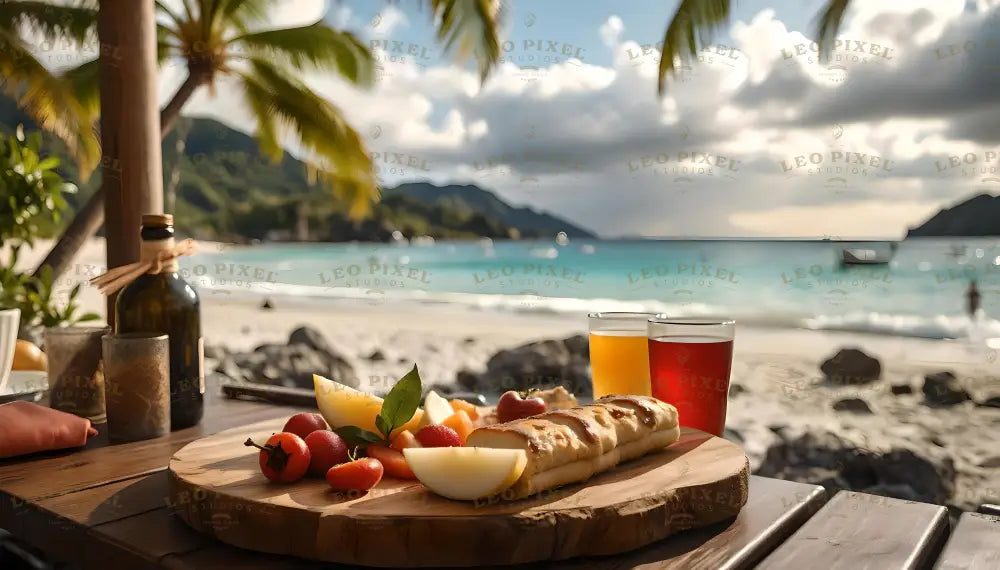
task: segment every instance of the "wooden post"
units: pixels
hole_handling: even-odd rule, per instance
[[[158,105],[155,8],[153,2],[130,0],[100,0],[98,31],[101,46],[100,59],[101,128],[102,150],[101,168],[104,199],[107,263],[108,269],[137,261],[139,257],[139,228],[141,213],[161,213],[163,209],[160,122]],[[108,299],[108,323],[114,326],[114,295]]]

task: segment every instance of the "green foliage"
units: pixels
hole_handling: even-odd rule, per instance
[[[47,265],[41,268],[39,277],[34,279],[32,283],[27,287],[26,296],[30,308],[36,311],[37,324],[47,327],[66,325],[71,325],[81,322],[98,320],[100,316],[94,313],[85,313],[77,318],[76,313],[78,306],[76,300],[82,284],[78,283],[71,289],[66,304],[62,309],[57,308],[53,298],[54,288],[54,277],[51,267]]]
[[[38,153],[43,139],[39,133],[23,135],[23,128],[19,126],[16,133],[0,138],[0,230],[0,243],[10,244],[10,255],[6,263],[0,262],[0,307],[21,309],[21,327],[42,326],[55,326],[99,319],[98,315],[91,313],[77,316],[78,306],[76,302],[80,287],[79,283],[70,291],[67,301],[61,309],[55,297],[54,274],[49,266],[44,267],[37,278],[30,273],[17,270],[17,264],[23,244],[33,244],[33,239],[59,221],[61,212],[68,206],[62,194],[76,191],[74,186],[65,182],[55,170],[61,162],[55,157],[42,158]]]
[[[82,177],[86,179],[96,166],[101,155],[97,137],[92,127],[95,117],[96,106],[81,103],[70,80],[56,75],[36,58],[31,46],[21,35],[30,30],[32,36],[41,38],[42,44],[79,45],[96,40],[97,2],[78,2],[76,7],[62,3],[27,0],[2,0],[0,4],[0,92],[16,99],[19,107],[40,127],[62,139],[79,166]]]
[[[41,133],[33,133],[25,137],[21,125],[16,132],[0,140],[0,208],[0,244],[15,240],[31,244],[44,225],[50,226],[60,220],[60,211],[67,207],[63,194],[75,192],[76,187],[65,182],[55,170],[60,164],[59,158],[50,157],[42,159],[39,155]]]
[[[661,96],[665,93],[666,78],[676,72],[675,58],[681,62],[694,62],[700,49],[707,47],[717,29],[728,23],[732,0],[682,0],[668,25],[662,45],[661,56],[659,64],[658,92]],[[817,17],[816,32],[817,42],[819,46],[819,63],[828,63],[837,34],[842,24],[844,16],[850,5],[852,0],[825,0],[825,5]]]
[[[20,326],[24,329],[36,326],[48,327],[75,324],[81,322],[99,320],[99,315],[90,312],[77,317],[78,305],[76,301],[80,290],[80,284],[75,285],[69,294],[66,303],[62,308],[58,307],[58,300],[53,298],[56,292],[53,273],[49,266],[44,266],[39,277],[15,269],[22,244],[12,246],[9,264],[0,264],[0,308],[20,308]]]

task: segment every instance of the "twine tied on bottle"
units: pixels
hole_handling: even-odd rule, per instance
[[[142,274],[156,274],[161,272],[165,264],[169,264],[182,256],[194,255],[197,249],[196,241],[190,239],[186,239],[172,247],[160,250],[146,259],[130,264],[110,269],[100,276],[91,279],[90,283],[96,287],[100,293],[106,296],[112,295],[133,281]]]

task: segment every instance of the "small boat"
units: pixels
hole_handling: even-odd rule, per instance
[[[847,248],[842,251],[842,262],[847,265],[860,264],[886,264],[890,262],[892,257],[892,253],[881,252],[871,249]]]

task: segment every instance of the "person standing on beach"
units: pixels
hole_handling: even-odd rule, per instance
[[[967,304],[967,311],[971,319],[974,318],[979,310],[980,306],[980,301],[981,295],[976,286],[976,281],[972,279],[966,292]]]

